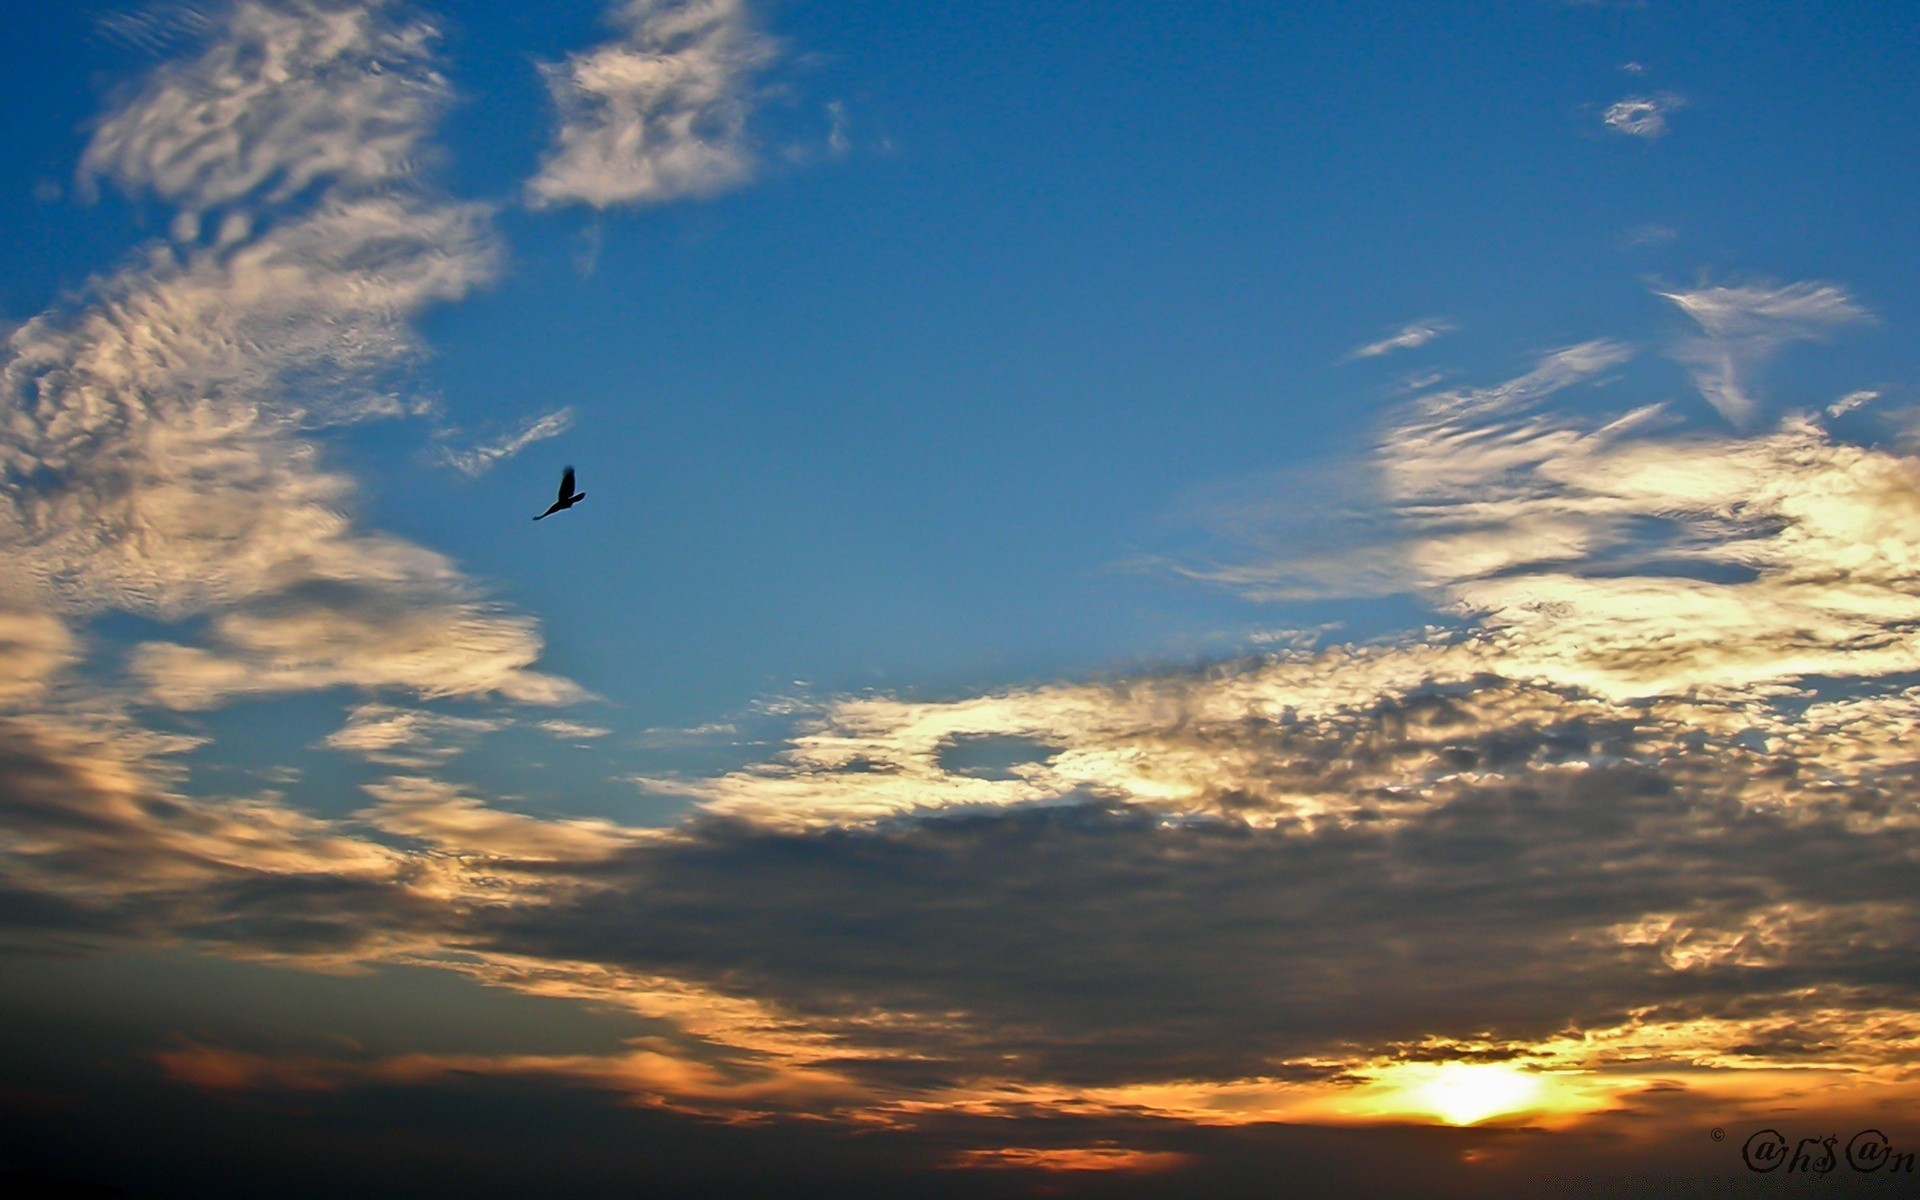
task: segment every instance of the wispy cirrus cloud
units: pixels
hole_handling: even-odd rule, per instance
[[[573,427],[574,411],[568,406],[528,420],[516,430],[498,438],[463,449],[441,446],[438,451],[440,459],[471,478],[482,475],[500,461],[511,457],[532,444],[559,436]]]
[[[580,722],[550,719],[537,722],[538,727],[557,739],[576,742],[608,736],[611,731],[603,727],[585,724]]]
[[[1186,572],[1262,596],[1366,590],[1413,592],[1498,637],[1509,669],[1622,696],[1689,686],[1772,687],[1801,675],[1872,676],[1920,667],[1894,628],[1920,617],[1909,598],[1917,562],[1907,496],[1915,467],[1902,452],[1840,443],[1810,415],[1788,415],[1773,429],[1747,436],[1689,430],[1665,405],[1645,405],[1599,418],[1544,412],[1538,402],[1573,384],[1602,378],[1626,358],[1624,346],[1592,343],[1546,356],[1532,371],[1493,387],[1444,391],[1415,400],[1383,433],[1338,544],[1301,543],[1280,519],[1288,507],[1236,506],[1246,558]],[[1686,297],[1714,337],[1697,339],[1720,361],[1751,362],[1788,336],[1814,333],[1860,317],[1860,310],[1836,288],[1801,285]]]
[[[1379,357],[1402,350],[1417,348],[1453,330],[1457,327],[1445,318],[1433,317],[1410,322],[1398,331],[1380,340],[1355,348],[1345,357],[1350,360]]]
[[[711,195],[746,183],[756,171],[756,158],[746,126],[754,101],[754,77],[776,59],[778,44],[757,29],[747,0],[627,0],[613,9],[611,19],[621,32],[620,38],[546,68],[548,87],[561,117],[555,144],[526,190],[535,205],[581,202],[600,208],[624,204],[657,204],[676,199]]]
[[[1868,321],[1872,315],[1840,287],[1818,283],[1801,283],[1775,287],[1766,285],[1712,286],[1686,291],[1657,293],[1680,308],[1700,328],[1700,335],[1682,340],[1674,352],[1691,370],[1702,395],[1726,420],[1743,427],[1753,421],[1758,406],[1748,393],[1748,378],[1781,347],[1796,340],[1820,340],[1842,326]]]
[[[461,717],[373,702],[357,705],[349,714],[347,724],[322,741],[329,748],[355,754],[374,762],[416,768],[429,766],[458,754],[472,738],[501,729],[506,722],[496,719]]]
[[[1663,136],[1669,131],[1668,114],[1686,104],[1684,98],[1671,92],[1651,96],[1633,96],[1624,98],[1609,106],[1602,115],[1602,121],[1609,128],[1624,135],[1646,139],[1655,139]]]
[[[1882,395],[1878,390],[1863,389],[1850,392],[1831,403],[1825,411],[1830,418],[1836,418],[1863,407],[1879,399]]]

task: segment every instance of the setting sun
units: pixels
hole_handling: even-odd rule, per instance
[[[1452,1062],[1436,1064],[1408,1064],[1394,1069],[1380,1082],[1387,1086],[1386,1107],[1394,1111],[1428,1114],[1450,1125],[1470,1125],[1497,1116],[1548,1107],[1549,1090],[1544,1076],[1506,1064],[1474,1064]]]

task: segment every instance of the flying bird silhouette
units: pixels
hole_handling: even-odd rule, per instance
[[[535,522],[555,513],[569,508],[585,498],[585,493],[574,493],[576,475],[574,467],[569,465],[564,470],[556,501],[544,512],[533,518]]]

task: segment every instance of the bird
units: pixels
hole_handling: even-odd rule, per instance
[[[585,498],[585,492],[578,493],[574,491],[576,475],[574,466],[568,465],[564,470],[556,501],[544,512],[533,518],[535,522],[555,513],[571,507]]]

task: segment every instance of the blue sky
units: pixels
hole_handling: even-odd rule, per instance
[[[446,1071],[646,1097],[668,1120],[810,1115],[897,1131],[900,1160],[985,1180],[1163,1178],[1233,1159],[1182,1140],[1227,1108],[1263,1130],[1418,1124],[1554,1129],[1567,1156],[1605,1165],[1608,1122],[1673,1102],[1672,1124],[1759,1119],[1821,1071],[1848,1073],[1847,1106],[1905,1102],[1896,1058],[1819,1057],[1810,1044],[1920,1026],[1906,946],[1915,675],[1920,178],[1913,8],[1525,2],[1467,7],[761,4],[732,0],[513,4],[246,0],[234,4],[41,7],[18,16],[5,54],[0,513],[2,923],[19,954],[84,956],[9,994],[22,1015],[115,979],[208,980],[174,1023],[100,1014],[53,1023],[169,1095],[324,1094],[346,1112],[391,1086],[465,1103]],[[1282,967],[1331,953],[1287,906],[1323,911],[1351,936],[1351,981],[1417,972],[1405,1003],[1298,984]],[[343,1058],[299,998],[305,976],[348,972],[361,1030]],[[941,1121],[1032,1115],[1015,1096],[1073,1111],[1094,1129],[956,1133]],[[1465,949],[1475,923],[1510,919],[1507,953],[1558,956],[1558,982]],[[1035,932],[960,950],[955,910]],[[561,1047],[535,1035],[544,1004],[597,1031]],[[535,525],[567,463],[589,499]],[[1280,972],[1243,988],[1218,973],[1251,958]],[[779,886],[792,911],[760,912],[734,896]],[[151,1152],[128,1143],[121,1181],[150,1178]],[[235,1014],[288,1005],[271,1038]],[[44,1086],[103,1096],[121,1085],[78,1076]],[[1652,872],[1638,895],[1615,890],[1621,863]],[[1587,837],[1609,849],[1586,863],[1554,857]],[[835,1152],[779,1143],[815,1171]]]

